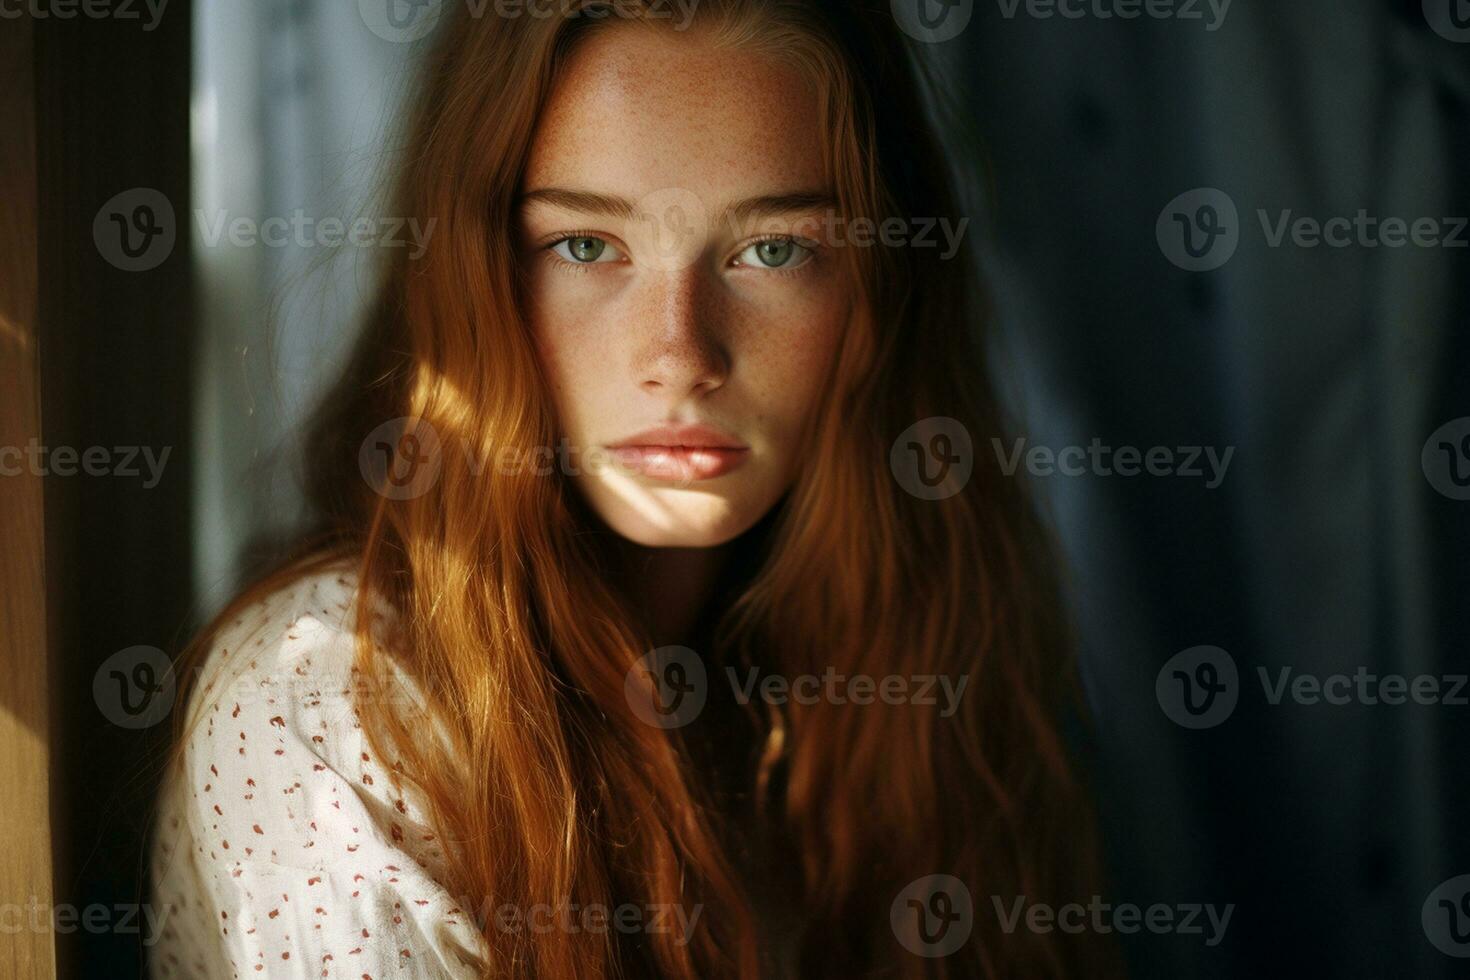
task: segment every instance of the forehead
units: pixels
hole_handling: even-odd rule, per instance
[[[752,48],[715,46],[706,32],[623,24],[603,28],[581,42],[566,64],[540,119],[527,169],[526,189],[561,186],[634,198],[675,187],[696,193],[710,206],[754,195],[825,189],[818,97],[810,78],[780,56]]]

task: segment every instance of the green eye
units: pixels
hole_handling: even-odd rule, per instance
[[[794,243],[783,240],[774,240],[760,243],[757,247],[757,255],[760,261],[767,266],[775,268],[785,265],[792,256],[794,249]]]
[[[570,241],[570,249],[574,257],[579,261],[592,262],[597,260],[605,250],[606,243],[600,239],[592,238],[577,238]]]
[[[620,256],[616,249],[611,248],[604,239],[591,236],[578,236],[561,240],[552,246],[554,252],[567,261],[578,264],[591,264],[599,262],[615,261]]]
[[[760,268],[775,269],[791,269],[804,264],[811,255],[812,250],[789,238],[774,238],[752,244],[746,248],[737,259],[738,264]]]

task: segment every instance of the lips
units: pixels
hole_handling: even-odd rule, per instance
[[[619,463],[629,470],[654,479],[672,482],[689,482],[716,478],[730,472],[746,462],[750,455],[750,447],[727,433],[708,425],[674,425],[651,428],[608,446]]]

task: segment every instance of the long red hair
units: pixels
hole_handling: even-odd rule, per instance
[[[522,459],[556,442],[556,420],[525,320],[514,234],[521,178],[540,111],[576,39],[632,12],[624,0],[616,17],[579,16],[593,2],[567,3],[569,16],[458,17],[443,26],[406,139],[396,214],[439,219],[426,255],[395,260],[357,353],[316,424],[310,488],[328,536],[241,596],[220,621],[311,566],[348,557],[359,569],[359,668],[375,677],[370,596],[383,596],[401,615],[393,655],[420,683],[449,739],[417,739],[391,699],[367,699],[358,710],[369,739],[398,756],[454,851],[452,887],[476,908],[563,902],[703,906],[694,940],[580,931],[533,937],[484,923],[492,977],[758,977],[761,940],[723,813],[680,731],[645,725],[625,698],[625,678],[649,647],[569,481],[522,468],[475,467],[508,449]],[[936,501],[908,494],[889,472],[889,446],[912,423],[938,415],[961,421],[978,446],[1001,432],[1001,415],[984,380],[978,308],[961,259],[941,260],[938,248],[846,248],[859,312],[842,339],[796,483],[759,530],[748,573],[718,620],[711,664],[761,663],[787,676],[810,673],[968,677],[968,686],[953,717],[910,705],[786,704],[762,706],[750,779],[766,822],[797,858],[793,888],[803,916],[802,976],[1005,977],[1109,976],[1115,962],[1094,937],[1003,932],[991,901],[1086,901],[1099,887],[1090,808],[1059,734],[1059,718],[1077,706],[1075,677],[1046,538],[1021,486],[980,453],[964,492]],[[822,94],[823,145],[838,212],[872,218],[958,215],[940,147],[928,126],[915,69],[885,4],[700,0],[697,25],[720,43],[762,45],[803,65]],[[957,876],[975,897],[975,934],[958,953],[930,960],[904,950],[889,927],[889,903],[910,881],[933,873]],[[433,487],[406,500],[377,494],[358,471],[358,446],[380,422],[405,417],[427,421],[445,447]],[[206,630],[179,665],[185,682],[214,630]],[[638,29],[667,29],[668,21],[650,16]]]

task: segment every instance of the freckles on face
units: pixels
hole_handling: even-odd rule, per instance
[[[529,320],[556,407],[561,436],[579,456],[571,481],[602,520],[621,535],[644,545],[695,547],[721,544],[748,529],[774,505],[800,471],[800,435],[821,402],[823,383],[851,309],[841,261],[818,231],[831,214],[831,191],[820,147],[820,115],[813,83],[785,61],[754,49],[718,47],[709,35],[618,24],[583,40],[561,72],[538,126],[522,189],[520,247],[528,285]]]

